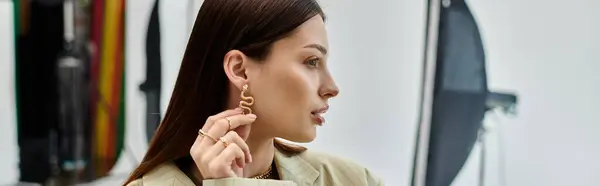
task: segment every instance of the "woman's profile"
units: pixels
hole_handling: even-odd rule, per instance
[[[197,16],[185,53],[165,117],[153,138],[142,162],[132,173],[124,185],[133,186],[170,185],[174,186],[203,185],[285,186],[324,185],[383,185],[381,181],[364,168],[349,161],[308,150],[300,146],[293,145],[274,139],[280,138],[296,142],[312,142],[316,136],[316,128],[324,123],[322,115],[329,109],[328,100],[336,96],[339,90],[329,72],[327,64],[328,42],[325,26],[325,15],[316,0],[205,0]]]

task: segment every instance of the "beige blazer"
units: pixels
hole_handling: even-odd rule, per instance
[[[206,180],[202,182],[203,186],[383,186],[383,182],[366,169],[350,161],[335,157],[325,154],[308,151],[295,155],[288,155],[281,152],[277,151],[275,155],[275,159],[281,180],[268,180],[244,178],[230,178]],[[128,184],[127,186],[196,186],[174,163],[168,163],[162,165],[140,178]]]

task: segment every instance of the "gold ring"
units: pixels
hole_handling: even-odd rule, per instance
[[[227,117],[224,118],[228,121],[229,129],[230,130],[232,130],[232,127],[231,120]]]
[[[221,137],[220,140],[226,148],[229,144],[229,141],[228,143],[224,137]]]
[[[213,137],[206,133],[200,129],[198,132],[198,134],[204,137],[208,137],[209,138],[215,142],[219,141],[217,140]]]

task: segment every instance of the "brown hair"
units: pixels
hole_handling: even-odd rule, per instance
[[[261,60],[267,57],[270,48],[274,42],[287,36],[296,28],[309,19],[319,14],[325,19],[323,12],[316,0],[205,0],[197,16],[183,59],[168,108],[165,117],[150,143],[149,148],[140,165],[132,172],[125,185],[149,172],[161,164],[182,159],[186,159],[192,163],[189,151],[197,136],[197,131],[201,128],[208,117],[225,110],[227,102],[228,80],[223,68],[224,55],[229,51],[235,49],[242,51],[246,55],[255,59]],[[304,149],[277,142],[276,147],[282,150],[300,152]]]

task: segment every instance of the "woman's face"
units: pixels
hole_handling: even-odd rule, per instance
[[[327,67],[327,59],[328,41],[324,23],[321,16],[315,16],[296,28],[291,35],[274,43],[267,58],[262,62],[248,64],[246,73],[248,77],[249,93],[256,99],[253,109],[258,118],[252,128],[252,134],[263,133],[274,137],[278,137],[297,142],[309,142],[315,139],[316,133],[316,127],[324,123],[322,116],[327,109],[329,98],[335,97],[339,91]]]

